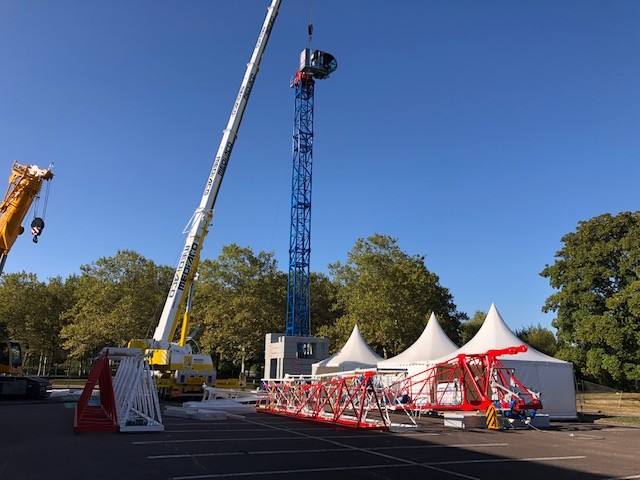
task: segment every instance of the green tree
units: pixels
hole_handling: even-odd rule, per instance
[[[478,309],[471,318],[461,323],[461,345],[465,344],[472,339],[481,327],[487,315],[487,313]]]
[[[271,252],[261,252],[256,255],[249,247],[243,247],[234,244],[223,247],[220,257],[216,259],[203,261],[199,267],[200,279],[194,303],[194,325],[204,326],[200,341],[202,348],[220,362],[227,362],[234,366],[234,375],[244,358],[246,370],[252,365],[264,363],[265,333],[282,331],[284,327],[286,306],[286,276],[277,270],[277,264]]]
[[[36,274],[21,272],[17,273],[5,274],[0,277],[0,318],[4,325],[4,329],[9,337],[26,343],[31,341],[27,325],[35,323],[40,317],[40,298],[47,285],[43,282],[39,281]]]
[[[80,266],[81,274],[76,283],[74,306],[65,313],[64,318],[68,323],[61,332],[65,347],[74,358],[85,358],[97,354],[103,347],[114,346],[125,346],[129,340],[136,338],[148,338],[152,335],[161,313],[173,274],[173,268],[158,265],[133,251],[123,250],[117,252],[114,257],[103,257],[91,264]]]
[[[396,355],[412,344],[422,332],[432,311],[436,314],[445,332],[456,342],[459,338],[460,321],[467,316],[458,312],[448,289],[440,285],[438,276],[428,270],[424,262],[424,256],[410,255],[402,251],[397,244],[397,240],[389,236],[375,234],[369,238],[357,240],[345,263],[336,262],[328,267],[339,287],[337,298],[339,307],[344,313],[334,326],[321,329],[322,334],[330,338],[333,351],[344,344],[356,322],[370,346],[385,357]]]
[[[556,353],[558,348],[556,339],[552,331],[539,324],[535,326],[532,325],[518,330],[515,333],[521,340],[530,346],[539,351],[553,357]]]
[[[337,282],[333,282],[329,277],[321,273],[311,272],[310,277],[310,312],[311,334],[317,337],[317,332],[323,328],[333,326],[339,317],[343,316],[344,312],[339,306],[337,302],[337,298],[339,289]],[[286,319],[283,317],[281,329],[275,331],[283,331]]]
[[[3,322],[5,335],[21,342],[24,350],[24,364],[33,366],[39,363],[45,369],[55,361],[62,361],[65,355],[61,345],[60,333],[64,323],[62,314],[71,307],[75,285],[73,277],[64,281],[59,277],[51,278],[48,283],[39,281],[36,275],[31,273],[21,272],[2,276],[0,282],[0,318]]]
[[[624,212],[617,215],[604,214],[580,223],[575,231],[562,236],[563,248],[556,253],[556,261],[541,272],[542,276],[549,279],[551,286],[558,291],[548,298],[543,308],[545,312],[552,311],[558,314],[552,325],[557,329],[558,357],[574,362],[579,373],[601,383],[620,388],[627,388],[640,380],[640,212]]]

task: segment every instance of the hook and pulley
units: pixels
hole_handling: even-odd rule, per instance
[[[42,178],[47,181],[44,199],[44,205],[42,211],[42,217],[38,216],[40,198],[40,194],[39,192],[35,199],[34,212],[34,217],[31,223],[31,232],[33,236],[32,240],[34,243],[38,243],[39,237],[42,233],[45,227],[44,216],[45,218],[48,203],[50,184],[49,180],[53,177],[51,170],[54,164],[50,164],[47,172],[50,173]]]
[[[34,243],[38,243],[38,238],[42,233],[43,229],[44,231],[45,224],[43,219],[39,217],[35,217],[32,222],[31,225],[31,232],[33,236],[33,241]]]

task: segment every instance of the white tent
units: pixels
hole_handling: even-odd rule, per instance
[[[355,325],[350,337],[342,348],[332,356],[312,365],[312,375],[353,370],[357,368],[375,368],[377,364],[382,358],[373,351],[368,345],[362,336],[357,325]]]
[[[527,346],[527,352],[511,355],[503,355],[497,358],[508,368],[513,368],[517,379],[525,386],[530,389],[541,392],[541,401],[544,409],[539,412],[548,414],[550,419],[573,419],[577,418],[573,364],[549,356]],[[436,363],[448,360],[461,353],[468,354],[474,354],[483,353],[491,349],[500,349],[524,344],[507,326],[494,305],[492,304],[483,325],[474,337],[462,347],[448,355],[444,356],[429,363]]]
[[[418,339],[409,347],[401,353],[391,358],[379,361],[377,365],[379,369],[390,369],[405,368],[409,365],[418,362],[426,362],[449,354],[457,350],[458,346],[450,340],[440,325],[434,313],[432,313],[424,330]]]

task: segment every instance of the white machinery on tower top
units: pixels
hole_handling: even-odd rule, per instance
[[[152,339],[131,340],[128,348],[109,348],[110,358],[137,353],[143,350],[152,355],[150,363],[156,372],[157,384],[162,394],[171,395],[179,395],[192,392],[201,392],[203,383],[212,384],[215,379],[215,373],[210,356],[192,352],[192,347],[185,342],[194,280],[204,239],[207,234],[212,217],[215,203],[231,154],[248,100],[259,69],[259,66],[277,15],[281,0],[272,0],[254,49],[225,129],[199,205],[189,223],[187,236],[159,322]],[[172,342],[182,319],[181,336],[179,342]],[[186,305],[186,313],[180,316]]]

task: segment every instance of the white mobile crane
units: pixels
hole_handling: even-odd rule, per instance
[[[157,386],[161,396],[178,396],[202,392],[202,384],[212,385],[216,379],[211,356],[194,352],[187,342],[188,319],[195,276],[204,239],[207,234],[212,217],[215,203],[230,157],[250,94],[258,72],[260,63],[281,4],[281,0],[272,0],[237,96],[226,128],[224,132],[200,202],[187,227],[188,233],[159,322],[152,339],[131,340],[127,348],[108,348],[111,359],[143,352],[150,354],[150,363],[156,374]],[[182,319],[182,324],[180,340],[174,343],[173,338]],[[183,316],[179,315],[186,306],[186,310]]]

